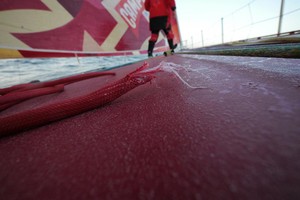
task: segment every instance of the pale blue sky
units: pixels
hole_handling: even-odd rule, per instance
[[[209,43],[221,43],[221,18],[224,17],[224,42],[232,41],[277,33],[278,27],[278,20],[277,15],[279,17],[281,0],[176,0],[177,8],[177,12],[182,40],[190,43],[193,37],[193,43],[197,46],[202,46],[201,31],[203,31],[203,35],[205,46]],[[300,30],[300,0],[285,0],[284,13],[294,12],[283,17],[282,32],[285,32],[295,30]]]

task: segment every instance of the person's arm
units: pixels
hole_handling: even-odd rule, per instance
[[[175,11],[176,9],[176,7],[175,0],[169,0],[169,6],[170,6],[172,11]]]

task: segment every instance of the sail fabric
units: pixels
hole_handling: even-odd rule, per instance
[[[144,8],[144,0],[25,0],[1,0],[0,5],[0,29],[1,33],[0,42],[0,57],[53,57],[57,56],[61,57],[70,56],[79,56],[114,55],[134,55],[146,52],[150,35],[149,26],[149,14]],[[160,37],[156,45],[156,51],[164,51],[167,47],[167,42],[161,33]],[[173,18],[172,22],[175,38],[175,42],[179,43],[180,39],[177,20]]]

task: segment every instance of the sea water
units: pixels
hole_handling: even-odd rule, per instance
[[[140,55],[138,56],[117,56],[103,57],[63,58],[41,58],[19,59],[6,59],[0,60],[0,88],[4,88],[18,84],[30,82],[36,80],[42,81],[46,81],[68,76],[87,72],[92,71],[97,71],[108,70],[113,68],[122,66],[127,64],[136,62],[147,58],[145,55]]]

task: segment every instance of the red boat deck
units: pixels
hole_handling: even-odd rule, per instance
[[[203,56],[193,58],[177,55],[167,57],[158,57],[149,60],[150,66],[156,66],[162,61],[174,63],[188,68],[179,70],[180,74],[192,85],[207,87],[209,89],[192,89],[183,84],[173,73],[160,72],[152,83],[138,87],[106,106],[57,122],[16,135],[0,139],[0,199],[300,199],[300,75],[300,60],[292,59]],[[59,100],[89,93],[110,82],[119,79],[142,64],[137,63],[132,65],[113,70],[118,73],[116,77],[99,77],[69,85],[63,93],[49,95],[29,100],[1,113],[0,117]]]

